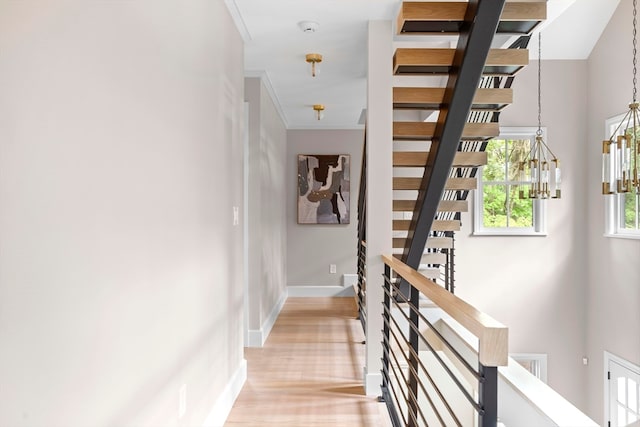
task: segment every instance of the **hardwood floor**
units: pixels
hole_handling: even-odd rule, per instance
[[[378,403],[376,397],[365,397],[362,382],[362,374],[365,353],[364,336],[360,322],[356,318],[356,307],[353,298],[288,298],[263,348],[245,348],[245,357],[248,363],[248,378],[224,426],[288,426],[311,427],[380,427],[390,425],[384,404]]]

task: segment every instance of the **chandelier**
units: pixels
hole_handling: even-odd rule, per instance
[[[605,195],[625,193],[640,191],[639,169],[640,165],[640,148],[637,134],[640,123],[638,112],[639,106],[637,99],[636,78],[637,70],[636,63],[637,9],[636,0],[633,1],[633,100],[623,118],[608,140],[603,141],[602,148],[602,191]]]
[[[544,140],[541,122],[541,34],[538,32],[538,127],[535,138],[527,154],[523,160],[519,162],[518,170],[520,184],[519,193],[519,199],[559,199],[561,196],[561,173],[559,160],[546,144]]]

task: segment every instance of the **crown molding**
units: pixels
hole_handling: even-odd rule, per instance
[[[223,0],[231,16],[233,21],[243,40],[246,43],[252,40],[251,36],[246,25],[235,0]]]
[[[277,96],[267,72],[263,70],[245,70],[244,77],[253,78],[259,78],[264,85],[267,91],[271,97],[273,101],[275,107],[286,129],[289,129],[288,121],[280,102]]]

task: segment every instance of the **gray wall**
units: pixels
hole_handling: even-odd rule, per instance
[[[22,1],[2,1],[0,17],[0,370],[0,425],[54,427],[200,425],[242,361],[242,226],[232,227],[232,206],[242,207],[242,153],[243,45],[223,2],[206,0],[170,1]],[[178,394],[183,383],[187,390],[186,415],[178,422]]]
[[[640,240],[631,240],[603,237],[604,227],[604,205],[605,197],[601,195],[601,141],[609,136],[604,131],[606,119],[625,112],[632,99],[632,72],[631,39],[632,1],[622,1],[617,9],[604,33],[591,54],[588,64],[589,79],[587,87],[587,94],[589,101],[589,113],[587,121],[588,139],[583,146],[588,154],[587,160],[588,180],[584,189],[588,202],[588,221],[587,236],[589,240],[589,254],[585,268],[588,273],[588,290],[587,349],[591,362],[589,366],[587,387],[589,391],[588,412],[597,420],[603,422],[603,354],[605,350],[640,366],[640,270],[637,263],[640,258]]]
[[[547,223],[548,233],[547,237],[489,236],[470,236],[472,229],[472,217],[470,213],[463,217],[463,232],[459,233],[456,246],[457,294],[509,327],[510,351],[517,353],[548,353],[548,384],[583,410],[587,410],[585,380],[586,367],[581,364],[586,351],[585,335],[587,276],[585,267],[587,252],[585,204],[586,156],[584,143],[587,139],[585,126],[587,71],[586,61],[542,61],[542,124],[547,127],[547,143],[562,162],[563,184],[563,199],[547,201]],[[537,60],[530,64],[514,81],[514,103],[505,109],[500,118],[500,126],[537,126]]]
[[[280,302],[284,297],[286,288],[286,265],[287,231],[285,205],[286,183],[286,164],[287,136],[285,127],[261,78],[245,78],[246,99],[249,103],[249,142],[248,165],[249,192],[248,196],[249,246],[249,266],[248,270],[249,284],[249,331],[259,331],[264,339],[270,328],[268,320]]]
[[[357,232],[357,204],[364,137],[363,130],[288,130],[287,135],[287,152],[286,156],[287,168],[286,192],[287,220],[287,278],[289,286],[335,286],[342,285],[342,274],[356,274]],[[297,223],[297,162],[298,154],[351,154],[351,182],[350,223],[342,225],[313,225]],[[336,264],[336,274],[329,274],[329,264]]]

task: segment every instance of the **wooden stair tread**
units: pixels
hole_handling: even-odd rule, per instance
[[[393,135],[395,140],[431,140],[435,134],[436,122],[419,122],[399,121],[393,123]],[[484,123],[470,123],[465,124],[461,139],[469,141],[474,140],[484,141],[499,136],[499,124],[494,122]]]
[[[426,247],[429,248],[448,249],[453,247],[453,238],[449,237],[428,237]],[[392,244],[393,248],[405,248],[406,238],[393,238],[393,242]]]
[[[397,152],[393,152],[393,167],[423,167],[426,165],[429,152],[425,151],[413,152]],[[479,167],[487,164],[487,152],[457,152],[453,162],[452,167]]]
[[[459,220],[434,220],[432,226],[431,231],[459,231],[461,226]],[[410,226],[411,220],[393,220],[393,231],[408,231]]]
[[[439,265],[446,264],[447,260],[447,257],[445,253],[437,252],[432,252],[430,253],[424,253],[421,258],[421,264],[434,265]],[[394,257],[401,260],[403,254],[393,254]]]
[[[397,18],[397,28],[399,34],[427,34],[458,33],[463,23],[467,8],[468,2],[403,2]],[[546,2],[540,1],[532,1],[528,2],[506,2],[500,18],[496,33],[501,34],[530,34],[537,25],[546,18]]]
[[[421,266],[417,269],[419,273],[428,278],[434,280],[438,279],[440,276],[440,270],[441,269],[432,267],[433,268],[426,267],[421,265]]]
[[[393,87],[393,106],[397,109],[421,109],[438,110],[444,107],[445,88],[398,87]],[[487,110],[498,111],[513,102],[513,90],[510,88],[477,88],[471,108],[473,110]]]
[[[445,190],[473,190],[477,188],[477,178],[448,178],[445,186]],[[422,182],[422,177],[394,177],[392,190],[419,190]]]
[[[393,74],[398,75],[420,75],[424,74],[437,75],[448,75],[452,69],[456,49],[448,48],[397,48],[393,60]],[[513,76],[529,63],[529,54],[527,49],[490,49],[485,63],[483,75]]]
[[[468,200],[440,200],[437,210],[440,212],[468,212]],[[413,212],[415,205],[415,200],[393,200],[393,211],[398,212]]]

